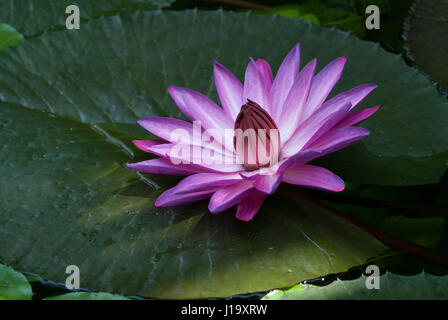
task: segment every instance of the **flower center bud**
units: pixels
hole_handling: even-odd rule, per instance
[[[258,104],[248,99],[247,103],[243,105],[236,119],[234,129],[234,148],[239,159],[247,170],[254,170],[263,167],[270,167],[278,162],[280,145],[280,135],[277,127],[274,121],[266,111]]]

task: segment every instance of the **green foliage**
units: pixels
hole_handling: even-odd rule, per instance
[[[447,35],[448,25],[448,2],[441,0],[436,0],[432,1],[420,1],[416,2],[412,9],[408,18],[405,36],[407,40],[406,43],[408,54],[419,68],[429,75],[432,80],[440,84],[443,91],[448,92],[448,39]]]
[[[301,2],[298,7],[301,12],[308,14],[315,14],[319,19],[322,26],[328,27],[333,26],[344,31],[348,31],[361,38],[365,35],[364,19],[364,15],[360,15],[355,12],[348,10],[344,10],[327,4],[327,1],[306,0]]]
[[[2,50],[8,46],[14,46],[18,44],[22,41],[23,36],[19,33],[12,27],[6,24],[0,23],[0,50]]]
[[[22,0],[18,1],[4,0],[0,0],[0,22],[5,22],[11,25],[26,37],[32,37],[46,31],[59,30],[65,28],[65,21],[68,15],[65,12],[67,6],[72,5],[77,5],[80,10],[80,17],[82,22],[97,18],[103,15],[112,15],[125,12],[132,12],[138,10],[154,10],[170,6],[174,0],[75,0]]]
[[[303,0],[299,1],[289,1],[295,4],[287,4],[287,1],[282,1],[282,5],[265,11],[275,13],[279,10],[283,12],[288,8],[291,13],[288,17],[299,17],[293,12],[297,11],[300,12],[301,18],[304,19],[303,15],[309,14],[315,16],[319,21],[321,26],[330,27],[332,26],[344,31],[348,31],[360,38],[381,43],[386,48],[391,51],[399,53],[403,53],[403,41],[401,34],[404,19],[413,0],[402,0],[398,1],[386,0]],[[367,6],[376,5],[380,10],[381,29],[377,30],[367,30],[365,27],[365,20],[368,16],[365,12]],[[270,2],[269,5],[278,5],[274,2]]]
[[[0,300],[29,300],[32,298],[33,294],[30,282],[39,282],[41,279],[35,276],[25,275],[12,269],[4,265],[0,264]],[[87,292],[72,292],[65,294],[46,298],[43,300],[130,300],[129,298],[119,295],[102,292],[95,293]]]
[[[284,5],[286,6],[282,6],[274,7],[268,10],[262,11],[256,11],[257,13],[268,14],[278,14],[279,16],[291,18],[300,18],[303,20],[308,20],[312,23],[316,25],[320,25],[320,22],[318,18],[312,13],[307,13],[303,14],[300,9],[300,5]]]
[[[40,282],[42,279],[38,276],[29,274],[25,274],[25,276],[28,282],[32,283],[36,282]]]
[[[330,205],[347,214],[376,228],[395,236],[426,247],[436,247],[440,242],[445,232],[445,222],[443,217],[411,218],[401,215],[397,215],[388,210],[372,209],[374,208],[337,204],[333,203]]]
[[[420,245],[434,248],[438,246],[444,238],[446,226],[445,219],[448,213],[448,185],[440,181],[440,183],[417,186],[399,187],[348,184],[343,194],[330,194],[326,196],[315,192],[317,197],[323,195],[329,205],[346,214],[375,228]]]
[[[381,13],[381,24],[379,30],[368,30],[365,39],[371,41],[375,41],[380,43],[390,51],[403,54],[404,52],[403,47],[404,41],[401,35],[403,28],[404,22],[410,7],[414,0],[402,0],[398,1],[392,0],[386,0],[370,1],[362,0],[368,4],[375,4],[376,1]]]
[[[31,287],[24,275],[20,273],[15,271],[11,268],[4,265],[0,264],[0,300],[30,300],[32,297],[32,292]]]
[[[50,297],[43,300],[130,300],[130,299],[123,296],[102,292],[97,293],[81,292],[73,292],[75,293],[70,293],[62,295]]]
[[[276,290],[267,294],[263,299],[266,300],[367,300],[425,300],[448,299],[448,276],[436,276],[423,273],[413,276],[403,276],[387,273],[379,277],[380,289],[366,289],[366,282],[372,281],[365,276],[358,279],[341,281],[339,279],[327,286],[321,287],[305,284],[299,284],[287,290]]]

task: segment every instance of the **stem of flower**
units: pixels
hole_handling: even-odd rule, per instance
[[[314,199],[304,192],[290,185],[286,187],[298,196],[306,199],[318,206],[319,206],[332,213],[357,226],[377,239],[387,246],[393,249],[403,251],[403,252],[417,257],[435,264],[448,268],[448,257],[440,255],[433,250],[394,236],[376,229],[362,222],[356,220]]]

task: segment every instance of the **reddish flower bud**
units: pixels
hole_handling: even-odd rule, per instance
[[[277,127],[274,121],[266,111],[255,102],[248,99],[247,103],[243,105],[236,119],[234,128],[235,132],[234,141],[234,147],[238,157],[247,170],[254,170],[263,167],[268,167],[276,163],[279,157],[280,141],[280,135]]]

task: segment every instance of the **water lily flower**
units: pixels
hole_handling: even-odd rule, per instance
[[[245,221],[250,221],[259,210],[265,198],[276,191],[281,182],[301,186],[339,192],[346,186],[341,178],[327,169],[306,163],[314,159],[339,150],[357,142],[368,135],[369,131],[356,125],[376,112],[379,106],[351,112],[377,86],[373,84],[363,84],[327,100],[328,95],[340,78],[347,58],[339,57],[331,62],[315,75],[316,58],[300,69],[300,51],[298,43],[287,55],[274,78],[269,63],[262,59],[250,60],[245,73],[244,84],[220,63],[214,61],[214,79],[221,107],[205,96],[193,90],[171,86],[168,91],[179,108],[193,123],[165,117],[149,117],[138,120],[139,125],[162,139],[158,140],[134,140],[134,144],[140,149],[161,157],[127,165],[132,169],[148,173],[187,176],[176,186],[162,193],[154,204],[158,207],[173,206],[210,198],[208,208],[211,213],[221,213],[236,205],[236,218]],[[258,154],[259,144],[249,138],[243,140],[243,146],[249,146],[242,154],[236,150],[235,137],[229,142],[211,138],[205,146],[203,137],[194,136],[195,123],[200,123],[201,131],[214,136],[238,130],[277,130],[277,137],[268,134],[263,145],[271,147],[266,154],[267,159],[276,161],[262,162]],[[172,152],[175,146],[197,148],[199,152]],[[215,161],[218,156],[226,161]],[[172,135],[177,130],[182,134]],[[254,138],[260,138],[257,132]]]

